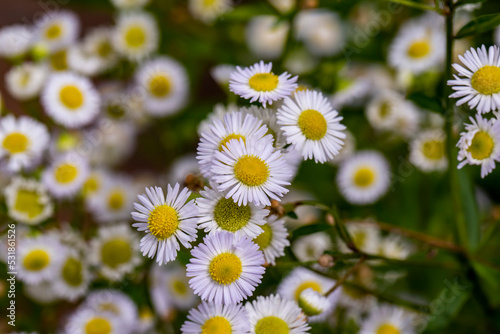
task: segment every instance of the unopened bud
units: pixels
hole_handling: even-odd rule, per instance
[[[197,192],[202,189],[204,185],[204,181],[202,176],[198,175],[188,174],[185,179],[185,186],[190,190],[194,192]]]
[[[282,217],[285,213],[285,209],[279,202],[275,200],[271,200],[270,213],[272,215],[277,215],[278,217]]]
[[[318,262],[319,265],[324,268],[331,268],[334,264],[334,259],[331,255],[327,254],[324,254],[319,257]]]
[[[333,226],[335,225],[335,220],[333,216],[334,215],[328,214],[327,213],[326,218],[327,223]]]

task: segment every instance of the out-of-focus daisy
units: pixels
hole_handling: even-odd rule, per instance
[[[241,108],[240,111],[246,113],[253,115],[260,120],[269,128],[267,134],[273,135],[273,143],[274,147],[279,149],[283,148],[286,144],[286,137],[278,122],[276,115],[276,111],[272,109],[267,108],[263,108],[255,106],[252,106],[248,108]]]
[[[48,305],[55,302],[59,301],[59,298],[57,294],[54,290],[53,282],[50,280],[48,281],[43,281],[39,283],[35,284],[24,284],[23,291],[24,295],[33,301],[39,304],[44,305]]]
[[[5,199],[7,206],[9,216],[18,222],[33,225],[38,224],[51,216],[53,212],[53,204],[47,193],[47,191],[43,185],[34,179],[25,179],[17,177],[12,180],[12,181],[4,190]]]
[[[336,165],[353,155],[356,149],[356,140],[354,136],[351,132],[346,129],[344,132],[346,136],[344,140],[344,144],[337,155],[331,160],[328,162],[332,164],[332,165]]]
[[[390,235],[390,236],[383,238],[380,243],[379,250],[380,254],[385,257],[391,259],[396,259],[403,260],[407,258],[412,253],[413,249],[412,245],[407,241],[401,237],[396,235]]]
[[[39,162],[49,142],[49,136],[46,126],[27,116],[22,116],[17,119],[12,115],[8,115],[0,119],[0,163],[5,164],[8,171],[15,172],[32,167]]]
[[[310,288],[323,294],[330,290],[335,285],[335,281],[318,274],[302,267],[297,267],[286,277],[283,280],[278,286],[277,291],[282,298],[298,302],[300,296],[303,291]]]
[[[155,327],[155,316],[151,309],[147,306],[142,306],[139,310],[139,318],[135,330],[138,334],[147,334],[152,332],[154,327]]]
[[[268,2],[280,12],[280,13],[285,14],[289,12],[296,7],[296,0],[268,0]]]
[[[77,128],[87,125],[95,119],[99,112],[100,106],[100,99],[99,95],[88,78],[70,72],[54,73],[49,78],[43,90],[41,99],[45,112],[58,123],[69,128]]]
[[[424,172],[443,171],[447,169],[448,165],[448,161],[445,150],[445,144],[446,136],[443,130],[437,129],[431,129],[422,132],[410,143],[410,156],[409,158],[412,163]]]
[[[111,0],[111,3],[116,7],[120,9],[130,9],[140,7],[142,7],[146,5],[151,1],[149,0]]]
[[[218,17],[231,10],[232,4],[232,0],[189,0],[189,10],[191,14],[197,19],[206,23],[211,23],[217,19]]]
[[[65,327],[65,334],[92,334],[96,333],[115,334],[129,333],[129,329],[124,327],[120,322],[120,319],[110,312],[102,312],[82,307],[76,310],[70,317]]]
[[[187,275],[190,279],[190,286],[203,300],[225,305],[236,304],[250,296],[260,282],[265,271],[263,255],[258,246],[248,238],[235,235],[229,232],[223,231],[205,237],[202,243],[191,251],[192,257],[187,267]]]
[[[198,126],[198,134],[201,136],[203,132],[210,131],[211,126],[216,120],[223,121],[224,116],[229,112],[238,110],[240,108],[236,104],[230,103],[227,106],[221,103],[219,103],[214,106],[213,110]]]
[[[184,106],[187,101],[188,89],[188,78],[185,69],[180,63],[173,59],[165,56],[163,56],[149,61],[141,65],[136,75],[136,81],[138,86],[145,90],[145,97],[144,105],[146,109],[151,115],[160,116],[171,115],[178,111]]]
[[[250,238],[254,238],[263,232],[262,226],[265,222],[265,218],[270,212],[262,205],[257,206],[252,203],[248,203],[241,206],[234,202],[232,198],[226,198],[226,193],[218,191],[214,186],[212,189],[207,187],[199,193],[202,196],[195,200],[199,210],[199,228],[211,233],[224,230],[234,233],[238,232],[242,233]]]
[[[358,205],[365,205],[374,203],[387,192],[390,186],[390,181],[391,177],[389,164],[384,156],[378,152],[374,151],[361,151],[346,160],[340,165],[336,180],[339,189],[344,198],[350,203]]]
[[[101,59],[96,55],[92,53],[88,53],[83,47],[82,45],[76,45],[69,48],[67,52],[67,61],[68,69],[82,75],[90,77],[94,76],[100,73],[103,67]]]
[[[212,303],[203,302],[196,308],[190,310],[186,321],[181,328],[182,334],[196,334],[200,333],[213,334],[246,334],[250,328],[246,309],[241,304],[237,305],[219,305]]]
[[[322,94],[314,91],[307,90],[294,93],[294,99],[286,98],[283,105],[278,111],[277,116],[278,120],[278,124],[282,125],[288,143],[293,145],[294,148],[302,153],[304,159],[313,159],[317,162],[323,163],[331,159],[338,154],[343,144],[343,139],[346,135],[342,132],[346,127],[340,123],[342,119]]]
[[[87,177],[89,169],[88,162],[77,153],[75,152],[69,152],[54,159],[50,166],[45,169],[42,175],[42,182],[53,196],[58,198],[74,196],[82,187]]]
[[[196,176],[200,176],[200,172],[197,158],[195,153],[189,153],[176,159],[171,165],[168,173],[166,177],[167,181],[172,184],[177,183],[182,184],[186,183],[186,178],[190,175]]]
[[[9,58],[14,58],[19,57],[25,54],[29,50],[32,45],[33,37],[33,30],[28,27],[27,25],[12,25],[3,27],[0,31],[0,57]]]
[[[230,76],[235,70],[236,72],[236,66],[229,64],[221,64],[216,66],[211,69],[210,73],[212,77],[217,83],[223,87],[228,88],[230,80]]]
[[[296,38],[304,43],[309,52],[318,56],[331,56],[340,52],[344,46],[345,36],[343,25],[338,15],[334,12],[323,9],[312,9],[308,10],[301,10],[294,20],[294,26]]]
[[[267,264],[275,265],[275,259],[285,255],[284,249],[291,244],[288,239],[288,231],[284,225],[285,223],[283,219],[278,219],[276,215],[271,215],[266,219],[266,223],[261,226],[263,232],[253,239],[253,242],[257,244],[264,255],[265,260]]]
[[[378,254],[379,252],[381,242],[380,231],[376,226],[370,223],[356,222],[349,222],[347,225],[347,230],[352,239],[355,246],[360,250],[366,253],[371,254]],[[338,244],[342,252],[350,252],[350,251],[343,241],[339,239]]]
[[[246,140],[246,144],[242,139],[237,140],[235,139],[229,141],[224,147],[222,152],[218,151],[215,154],[215,161],[211,170],[214,176],[213,180],[219,184],[218,191],[227,191],[226,196],[227,198],[231,197],[239,205],[246,205],[249,201],[257,205],[270,205],[270,199],[279,200],[288,190],[283,187],[289,185],[290,171],[281,152],[275,150],[271,144],[264,140],[255,140],[252,138]]]
[[[254,334],[285,333],[302,334],[308,332],[309,328],[304,315],[298,305],[289,300],[283,299],[278,295],[271,295],[267,297],[258,296],[256,300],[252,302],[248,302],[245,306],[248,313],[251,328],[250,333]]]
[[[26,62],[18,66],[12,68],[6,73],[5,77],[6,87],[10,94],[17,99],[22,100],[27,100],[38,96],[45,82],[48,73],[47,69],[44,65],[36,64],[30,62]]]
[[[289,28],[289,23],[286,21],[279,21],[278,17],[270,15],[253,16],[250,21],[247,23],[245,36],[247,44],[252,53],[258,58],[267,59],[276,59],[282,54],[288,34]]]
[[[89,262],[93,265],[97,266],[99,274],[112,281],[119,281],[124,275],[129,274],[141,263],[141,258],[138,249],[138,238],[135,233],[126,223],[110,226],[106,226],[99,229],[97,237],[92,240],[89,255]]]
[[[85,199],[88,200],[93,197],[100,193],[103,188],[106,178],[109,177],[108,173],[102,170],[96,169],[98,170],[92,170],[88,175],[86,179],[82,188],[82,193]]]
[[[369,312],[377,306],[377,299],[373,296],[368,294],[361,289],[345,284],[340,287],[340,291],[339,295],[338,304],[348,310],[349,315],[353,316],[358,320],[362,314]]]
[[[314,322],[313,319],[319,319],[318,316],[322,315],[327,316],[326,312],[331,308],[331,302],[329,299],[319,292],[314,290],[313,288],[308,288],[301,292],[297,301],[299,306],[302,310],[308,317],[309,322]]]
[[[35,238],[22,238],[19,242],[17,250],[18,259],[17,264],[17,270],[19,279],[29,284],[37,284],[41,282],[53,279],[58,273],[58,269],[60,266],[63,259],[64,252],[64,248],[56,238],[50,235],[42,235]]]
[[[152,15],[145,12],[136,11],[136,12],[125,11],[121,13],[118,18],[112,40],[116,51],[125,57],[133,61],[139,61],[152,54],[158,48],[159,40],[159,34],[157,24],[154,17]]]
[[[366,98],[370,94],[373,87],[371,82],[367,78],[357,77],[343,76],[339,76],[337,80],[336,91],[329,98],[332,105],[335,109],[339,110],[346,106],[352,106],[356,107],[361,105]]]
[[[36,22],[35,29],[35,35],[37,40],[37,44],[43,45],[43,47],[48,49],[50,53],[69,46],[75,42],[80,31],[80,24],[76,15],[69,11],[54,11],[50,12],[46,12],[42,18]]]
[[[191,193],[186,187],[179,192],[180,188],[179,184],[175,184],[174,188],[168,185],[166,197],[160,187],[150,188],[146,188],[146,194],[138,196],[140,203],[133,203],[137,212],[132,212],[132,217],[138,222],[133,224],[138,230],[146,234],[141,240],[140,245],[140,249],[144,256],[151,258],[157,253],[156,260],[160,265],[175,259],[180,248],[179,241],[185,248],[191,248],[191,242],[196,241],[198,214],[198,210],[193,200],[187,201]]]
[[[498,46],[491,46],[488,51],[484,45],[476,49],[472,48],[459,58],[465,67],[458,64],[452,64],[459,75],[454,75],[455,80],[449,80],[447,84],[453,88],[456,92],[449,96],[452,98],[461,98],[457,102],[458,107],[467,102],[469,107],[476,110],[481,114],[500,109],[500,50]]]
[[[457,168],[461,168],[467,164],[474,165],[481,165],[481,177],[483,178],[490,173],[495,167],[495,163],[500,160],[500,121],[484,119],[478,114],[475,119],[470,117],[471,124],[465,125],[465,132],[462,132],[457,146],[459,148],[458,159],[460,162]]]
[[[291,248],[295,256],[302,262],[317,261],[320,256],[324,254],[325,251],[331,249],[332,243],[330,236],[326,233],[322,232],[318,232],[309,235],[298,238],[294,241]]]
[[[229,87],[232,92],[252,102],[257,101],[265,106],[290,95],[297,89],[297,77],[292,77],[289,73],[285,72],[278,76],[272,72],[272,63],[266,64],[262,61],[246,68],[241,68],[237,66],[237,70],[231,74]]]
[[[97,27],[87,33],[82,41],[82,47],[84,52],[88,54],[93,55],[100,60],[100,72],[110,68],[116,64],[118,59],[117,55],[113,47],[112,42],[113,31],[112,28],[104,27]]]
[[[411,323],[411,317],[409,317],[407,312],[400,308],[393,306],[385,305],[381,305],[371,311],[370,315],[362,322],[359,334],[366,334],[415,334],[416,332]]]
[[[64,257],[64,258],[57,274],[54,279],[53,286],[54,291],[59,297],[69,301],[73,301],[82,296],[86,293],[90,282],[90,274],[88,265],[82,256],[75,249],[67,248]]]

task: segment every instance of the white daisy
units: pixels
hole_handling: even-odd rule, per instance
[[[186,104],[189,91],[189,85],[187,73],[182,65],[178,62],[170,57],[162,56],[143,63],[136,74],[136,83],[142,89],[145,96],[144,106],[149,113],[154,116],[162,116],[171,115],[179,111]]]
[[[95,197],[96,195],[100,193],[103,188],[106,181],[105,180],[109,177],[109,173],[107,171],[99,169],[90,171],[86,179],[82,188],[82,193],[87,202],[89,202],[91,198]]]
[[[298,267],[282,280],[277,289],[278,294],[285,299],[297,302],[302,292],[309,288],[322,294],[326,293],[329,290],[335,285],[335,281],[302,267]]]
[[[475,119],[470,117],[471,124],[465,126],[465,132],[462,132],[459,140],[457,144],[459,148],[458,159],[460,162],[457,168],[461,168],[467,164],[474,165],[481,165],[481,177],[483,178],[490,173],[495,167],[496,162],[500,160],[500,122],[493,119],[490,120],[484,119],[478,114]]]
[[[18,222],[33,225],[38,224],[52,216],[53,210],[53,204],[49,196],[48,196],[46,188],[40,183],[33,179],[26,179],[15,177],[9,185],[4,188],[5,201],[8,209],[8,213],[10,217]]]
[[[197,334],[201,333],[208,334],[246,334],[250,327],[247,312],[245,308],[241,304],[237,305],[219,305],[212,303],[203,302],[196,308],[189,311],[186,322],[182,325],[181,330],[182,334]]]
[[[37,43],[48,49],[50,53],[54,52],[69,46],[75,42],[80,31],[80,24],[77,16],[73,13],[69,11],[54,11],[50,12],[46,12],[42,18],[35,23],[35,34]]]
[[[168,184],[166,198],[161,187],[150,188],[146,188],[146,194],[140,195],[138,197],[141,203],[134,203],[134,207],[139,212],[132,212],[132,218],[138,222],[132,225],[140,231],[146,234],[141,240],[140,245],[140,249],[144,256],[151,258],[157,253],[156,261],[161,265],[175,259],[180,248],[179,241],[185,248],[191,248],[191,242],[195,241],[197,233],[198,210],[193,200],[187,202],[191,193],[186,187],[179,192],[180,188],[178,183],[173,188]]]
[[[187,266],[187,275],[190,279],[190,287],[204,300],[218,304],[236,304],[252,295],[255,288],[260,282],[265,271],[263,255],[256,244],[249,239],[226,231],[222,231],[205,237],[201,243],[191,251],[192,258]]]
[[[188,8],[192,16],[201,21],[208,24],[213,22],[220,16],[231,10],[232,6],[232,0],[189,0]]]
[[[7,72],[5,76],[6,88],[12,96],[19,100],[28,100],[38,96],[46,80],[48,73],[46,66],[29,62],[25,62],[22,64],[12,68]]]
[[[219,184],[218,191],[227,191],[226,198],[231,198],[240,205],[252,202],[256,205],[271,205],[270,199],[279,200],[288,191],[284,186],[290,185],[289,181],[291,174],[284,157],[280,151],[276,151],[272,145],[264,140],[256,140],[250,138],[245,141],[241,140],[232,139],[224,146],[222,152],[218,151],[215,154],[215,159],[214,164],[211,170],[213,174],[213,180]]]
[[[416,332],[412,325],[411,320],[412,318],[408,316],[408,312],[401,308],[387,305],[381,305],[371,311],[370,315],[362,322],[359,334],[415,334]]]
[[[331,301],[326,297],[319,292],[314,290],[313,288],[308,288],[300,293],[298,301],[298,305],[302,310],[308,317],[309,322],[314,322],[314,320],[319,320],[319,315],[325,315],[320,318],[324,318],[328,315],[326,313],[331,309],[332,305]]]
[[[228,231],[234,233],[239,231],[250,238],[253,238],[265,231],[261,227],[265,222],[265,217],[269,216],[269,211],[262,205],[257,206],[252,203],[248,203],[240,206],[230,198],[226,198],[226,192],[221,192],[216,189],[215,185],[211,188],[207,187],[199,193],[202,196],[195,200],[199,210],[199,228],[208,233],[213,234],[217,231]]]
[[[323,163],[334,158],[339,152],[343,145],[343,139],[347,136],[341,131],[345,130],[345,126],[340,123],[343,118],[338,115],[337,111],[333,110],[329,102],[321,93],[313,91],[307,90],[294,93],[294,99],[286,98],[283,105],[279,109],[277,114],[278,122],[281,125],[289,144],[302,153],[304,159],[313,159],[317,162]]]
[[[113,48],[112,41],[113,32],[112,28],[106,27],[96,27],[98,28],[93,28],[90,32],[86,34],[82,41],[82,47],[84,52],[99,58],[100,60],[100,66],[99,73],[112,67],[117,63],[118,59],[116,52]]]
[[[91,77],[95,76],[101,72],[103,67],[102,61],[100,57],[93,53],[89,53],[85,50],[81,44],[70,47],[67,51],[67,63],[68,69],[72,71],[81,75]]]
[[[32,167],[37,165],[49,143],[49,134],[45,125],[27,116],[22,116],[17,119],[12,115],[8,115],[0,119],[0,163],[5,164],[8,171],[15,172]]]
[[[0,29],[0,57],[9,58],[14,58],[22,56],[29,51],[32,45],[33,37],[33,30],[25,25],[16,24],[14,25],[6,26]]]
[[[266,59],[275,59],[280,57],[283,52],[288,34],[289,28],[289,23],[286,21],[280,21],[279,17],[271,15],[261,15],[257,16],[253,16],[247,24],[245,34],[247,44],[250,50],[257,58]]]
[[[310,53],[303,49],[296,49],[288,52],[283,63],[284,68],[291,73],[297,75],[305,75],[311,73],[315,69],[319,62],[319,58],[311,57]]]
[[[345,199],[352,204],[361,205],[365,205],[374,203],[388,191],[390,186],[391,174],[390,165],[384,156],[376,151],[360,151],[341,163],[337,174],[336,181],[339,190]]]
[[[43,90],[41,99],[45,112],[58,123],[68,128],[77,128],[87,125],[95,119],[99,112],[100,108],[100,98],[92,83],[88,78],[69,72],[63,72],[61,73],[55,73],[50,76]]]
[[[104,277],[112,281],[119,281],[126,275],[132,273],[135,268],[141,263],[141,257],[137,246],[139,242],[135,232],[134,233],[126,222],[111,226],[104,226],[99,228],[97,236],[91,241],[89,253],[89,262],[97,267],[100,274]]]
[[[111,0],[111,3],[116,7],[120,9],[131,9],[139,7],[143,7],[148,4],[151,0]]]
[[[149,13],[138,11],[125,11],[119,14],[112,40],[115,50],[120,54],[132,61],[139,61],[152,54],[157,50],[159,42],[159,34],[157,24],[155,18]]]
[[[285,72],[278,76],[272,72],[272,63],[266,64],[262,61],[246,68],[241,68],[237,66],[237,70],[231,74],[229,87],[232,92],[246,99],[250,99],[250,102],[259,101],[265,108],[267,103],[271,104],[275,101],[281,100],[283,98],[291,95],[298,87],[296,83],[298,77],[292,77],[289,73]]]
[[[409,134],[413,135],[416,132],[418,124],[418,111],[411,101],[406,101],[402,95],[395,91],[383,89],[375,95],[375,97],[368,102],[366,109],[366,116],[371,126],[376,130],[387,131],[404,134]]]
[[[432,129],[420,132],[410,145],[410,154],[409,158],[410,162],[425,172],[440,171],[445,171],[448,167],[448,160],[446,154],[446,149],[445,145],[446,137],[445,133],[440,129]]]
[[[347,226],[347,230],[352,239],[355,246],[360,250],[365,253],[372,254],[379,254],[381,242],[380,230],[373,224],[369,223],[357,222],[348,222]],[[339,237],[338,244],[341,252],[346,253],[351,251]]]
[[[268,130],[267,134],[272,135],[273,139],[273,143],[274,147],[279,149],[283,148],[286,144],[286,137],[281,127],[278,122],[275,110],[267,108],[263,108],[255,106],[252,106],[247,108],[245,107],[240,109],[241,112],[246,113],[253,115],[260,120],[267,126]]]
[[[390,259],[397,259],[402,260],[406,259],[410,256],[413,251],[412,245],[408,241],[397,235],[390,235],[382,239],[380,243],[379,249],[380,255]]]
[[[307,323],[304,315],[301,310],[295,302],[289,300],[283,299],[278,295],[271,295],[267,297],[258,296],[256,300],[252,302],[248,302],[245,306],[247,310],[251,326],[250,333],[255,334],[267,334],[272,333],[279,334],[283,333],[296,334],[300,334],[307,333],[310,328]]]
[[[263,232],[254,238],[253,242],[257,244],[264,255],[265,261],[268,264],[275,265],[275,259],[285,255],[284,249],[290,245],[288,238],[288,231],[284,225],[285,223],[284,219],[279,219],[274,215],[270,215],[266,220],[265,224],[261,226]]]
[[[64,334],[92,334],[96,333],[117,334],[121,334],[130,333],[130,330],[120,323],[120,319],[110,312],[103,312],[90,309],[91,308],[80,307],[70,316],[64,330]]]
[[[371,81],[366,78],[360,77],[342,76],[337,77],[337,82],[336,91],[329,98],[333,108],[339,110],[344,107],[349,106],[354,107],[358,107],[362,105],[365,100],[367,96],[369,96],[373,88]]]
[[[330,237],[326,232],[322,232],[315,233],[297,238],[293,243],[291,247],[294,255],[302,262],[317,261],[321,255],[323,255],[325,251],[331,249],[333,245]]]
[[[476,49],[472,48],[459,58],[465,67],[458,64],[452,64],[459,75],[454,75],[455,80],[449,80],[447,84],[453,88],[456,92],[449,96],[451,98],[461,98],[457,102],[458,107],[467,102],[469,107],[476,110],[481,114],[493,111],[498,110],[500,106],[500,50],[498,46],[490,46],[488,51],[484,45]]]
[[[166,177],[169,184],[178,183],[182,184],[186,183],[186,180],[189,175],[196,176],[200,176],[200,172],[197,158],[195,153],[189,153],[176,159],[171,165],[168,173]]]
[[[68,153],[55,157],[50,166],[45,169],[42,175],[42,182],[53,196],[57,198],[71,197],[77,194],[81,189],[88,175],[89,168],[86,160],[76,152],[68,152]]]
[[[57,275],[55,277],[53,283],[53,288],[56,295],[61,298],[70,301],[74,301],[86,293],[91,279],[88,265],[82,256],[74,249],[66,247],[66,251]]]
[[[230,76],[235,70],[236,72],[236,66],[229,64],[221,64],[214,67],[210,70],[210,73],[213,79],[221,86],[226,88],[227,89],[229,85],[230,80]]]

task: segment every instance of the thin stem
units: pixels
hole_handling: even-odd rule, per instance
[[[439,12],[439,9],[437,9],[434,7],[419,3],[414,2],[409,0],[389,0],[389,2],[400,4],[405,6],[417,9],[432,11]]]
[[[327,297],[332,293],[346,281],[359,267],[366,259],[367,258],[363,255],[362,255],[356,264],[347,271],[341,278],[337,280],[336,284],[329,290],[324,294],[326,298]]]

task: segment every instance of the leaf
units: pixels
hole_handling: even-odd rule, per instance
[[[289,217],[293,219],[298,219],[298,215],[293,211],[289,211],[285,214]]]
[[[479,277],[479,283],[485,295],[488,299],[492,307],[496,307],[500,306],[500,271],[490,267],[484,265],[477,262],[471,262],[472,266]]]
[[[474,193],[473,192],[473,188],[469,177],[465,170],[461,169],[462,170],[458,170],[458,181],[459,185],[461,202],[463,207],[463,211],[465,216],[465,221],[467,232],[467,236],[470,250],[476,249],[479,244],[480,240],[480,221],[479,214]]]
[[[416,92],[411,94],[406,98],[409,100],[413,102],[418,106],[423,109],[434,111],[438,113],[442,113],[442,107],[440,103],[439,99],[431,97],[428,96],[422,93]]]
[[[313,224],[309,225],[301,226],[292,232],[292,239],[295,239],[301,236],[309,235],[314,233],[319,232],[325,231],[331,228],[332,226],[325,224]]]
[[[463,27],[460,30],[454,38],[459,39],[466,37],[474,35],[478,35],[491,30],[497,27],[500,23],[500,14],[492,14],[490,15],[485,15],[474,19],[468,23]]]

